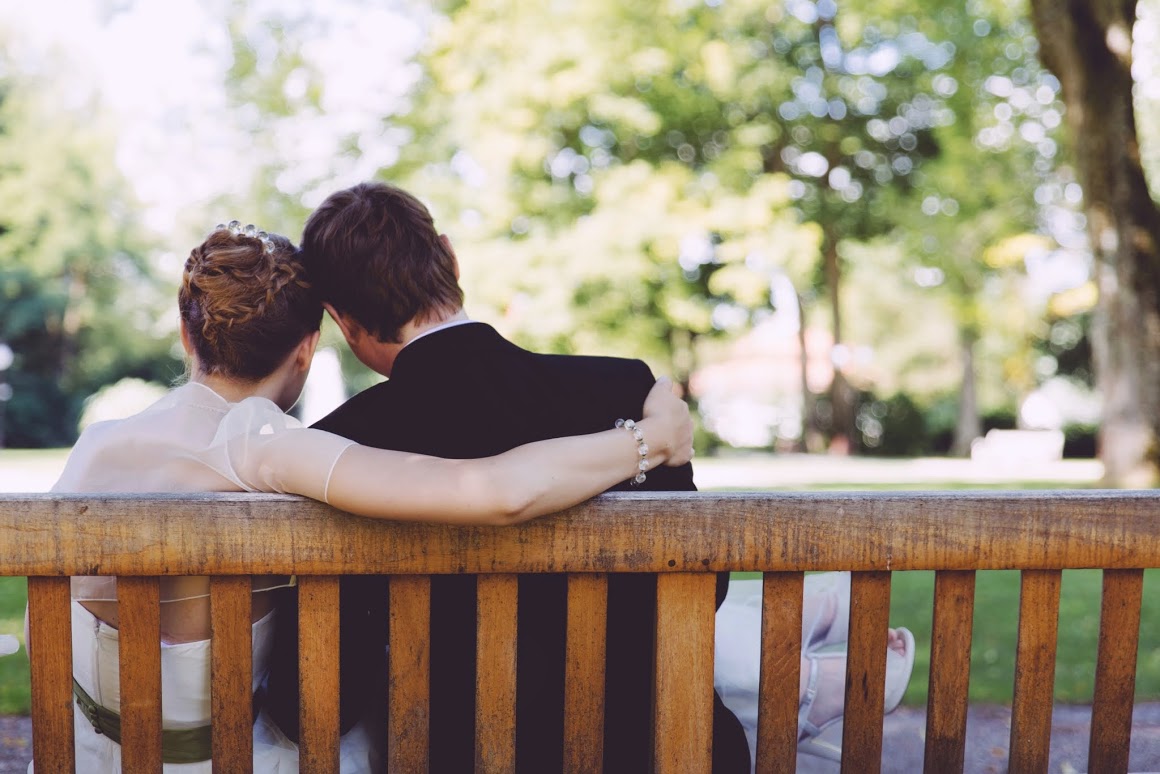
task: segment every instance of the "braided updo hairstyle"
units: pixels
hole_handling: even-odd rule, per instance
[[[282,235],[268,234],[269,248],[260,238],[218,229],[191,251],[185,265],[179,296],[179,312],[202,371],[244,381],[259,381],[272,373],[305,336],[319,329],[323,312],[320,300],[306,277],[305,268],[294,245]]]

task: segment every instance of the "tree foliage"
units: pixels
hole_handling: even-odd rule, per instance
[[[501,2],[456,4],[435,31],[413,110],[398,122],[412,132],[401,163],[384,174],[422,192],[471,248],[461,255],[468,288],[533,345],[643,354],[683,377],[693,368],[698,339],[738,333],[770,312],[770,277],[779,273],[791,278],[812,324],[823,314],[835,344],[836,378],[827,408],[833,434],[853,434],[853,390],[846,385],[845,369],[863,390],[874,386],[845,354],[857,346],[889,351],[912,333],[882,330],[893,317],[880,308],[874,320],[849,316],[845,283],[850,255],[885,256],[855,246],[885,241],[903,251],[889,270],[892,300],[914,292],[916,274],[939,279],[919,284],[919,291],[938,295],[958,339],[913,351],[914,363],[942,359],[941,371],[959,371],[987,328],[1011,366],[985,372],[985,400],[1009,402],[1034,385],[1034,378],[1012,378],[1016,359],[1029,355],[1029,319],[1003,333],[1011,321],[987,312],[1019,308],[1018,263],[991,266],[985,256],[1020,246],[1042,249],[1044,242],[1018,238],[1044,229],[1036,191],[1054,177],[1059,120],[1056,83],[1038,67],[1030,24],[1021,11],[999,2],[941,3],[788,0],[783,3],[583,3],[537,7]],[[968,434],[978,426],[978,400],[964,402]],[[960,371],[960,383],[974,395],[975,368]]]
[[[14,351],[14,362],[6,375],[14,393],[5,413],[5,443],[18,446],[70,445],[84,399],[105,384],[130,375],[168,382],[180,372],[180,366],[169,354],[170,342],[157,327],[163,308],[172,308],[172,299],[162,298],[145,255],[149,246],[138,223],[137,206],[113,161],[113,138],[96,104],[86,103],[66,112],[51,100],[52,90],[34,77],[9,77],[0,82],[0,329],[0,338]]]

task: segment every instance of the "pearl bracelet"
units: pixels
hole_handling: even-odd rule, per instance
[[[618,419],[615,423],[615,428],[623,428],[631,432],[637,443],[637,450],[640,458],[638,465],[638,474],[630,481],[634,485],[641,485],[646,479],[646,472],[649,468],[649,463],[647,457],[650,449],[644,440],[643,432],[633,419],[626,420],[622,419]]]

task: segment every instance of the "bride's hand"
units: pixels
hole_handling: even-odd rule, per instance
[[[693,453],[693,424],[687,404],[674,394],[671,380],[666,377],[661,377],[650,391],[643,406],[643,420],[647,428],[645,438],[650,448],[657,444],[657,448],[665,457],[664,465],[679,466],[689,462]]]

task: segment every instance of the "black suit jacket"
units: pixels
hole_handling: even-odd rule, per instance
[[[452,458],[475,458],[494,455],[531,441],[609,430],[617,418],[640,419],[644,400],[655,379],[644,362],[614,358],[546,355],[527,352],[504,339],[488,325],[471,322],[432,333],[409,344],[398,354],[390,380],[360,393],[314,426],[367,445]],[[566,578],[555,574],[520,577],[518,607],[517,716],[517,767],[524,772],[553,772],[562,768],[563,672],[566,617]],[[605,771],[642,772],[648,770],[651,751],[651,706],[655,575],[637,574],[611,577],[609,585]],[[475,576],[447,575],[433,577],[431,611],[431,771],[437,772],[471,771],[474,763]],[[372,579],[345,580],[342,639],[345,713],[356,714],[370,684],[367,675],[378,667],[359,663],[365,659],[382,661],[383,589]],[[717,700],[715,710],[715,771],[748,771],[748,750],[739,722]],[[691,466],[651,469],[642,490],[694,490]],[[728,574],[720,575],[717,604],[723,599]],[[279,642],[297,641],[287,633]]]

